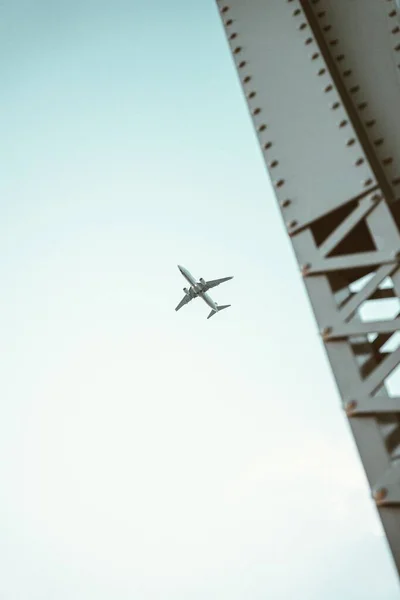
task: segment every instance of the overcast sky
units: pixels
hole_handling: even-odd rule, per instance
[[[398,599],[398,581],[340,403],[264,166],[228,49],[214,0],[3,0],[0,7],[0,271],[2,291],[0,297],[0,600],[277,600]],[[234,279],[213,292],[215,301],[233,306],[207,322],[208,307],[198,299],[175,314],[185,283],[177,268],[178,262],[205,279],[234,275]]]

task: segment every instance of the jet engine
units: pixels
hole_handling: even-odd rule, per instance
[[[190,292],[188,288],[184,287],[183,290],[186,295],[190,296]]]
[[[200,278],[199,281],[202,285],[203,287],[206,283],[207,282],[203,279],[205,278]]]

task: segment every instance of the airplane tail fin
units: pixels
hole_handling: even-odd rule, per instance
[[[210,313],[207,318],[208,319],[212,317],[212,316],[218,312],[231,306],[232,305],[221,305],[223,306],[218,306],[218,310],[217,311],[213,310]]]

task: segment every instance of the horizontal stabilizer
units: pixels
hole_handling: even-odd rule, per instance
[[[218,312],[231,306],[232,305],[221,305],[223,306],[218,306],[218,310],[217,311],[213,310],[210,313],[207,318],[208,319],[212,317],[212,316]]]

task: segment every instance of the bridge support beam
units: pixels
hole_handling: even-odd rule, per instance
[[[335,378],[344,410],[349,422],[397,569],[400,574],[400,397],[394,393],[394,374],[400,363],[400,27],[398,0],[216,0],[232,54],[276,195]],[[397,301],[397,314],[388,318],[387,303]]]

